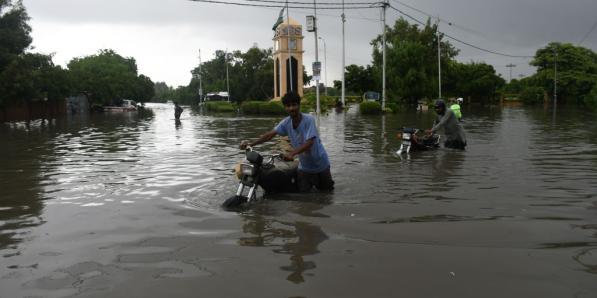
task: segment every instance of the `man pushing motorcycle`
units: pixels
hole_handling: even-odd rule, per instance
[[[283,96],[282,101],[285,110],[289,115],[279,122],[274,129],[261,135],[257,140],[250,142],[245,140],[241,142],[240,148],[244,150],[249,146],[254,146],[268,141],[277,135],[288,136],[293,150],[284,154],[284,160],[294,160],[294,157],[298,155],[299,159],[299,164],[297,174],[297,183],[299,192],[309,192],[314,187],[321,191],[331,191],[335,185],[331,175],[330,164],[327,153],[322,144],[315,122],[315,118],[311,115],[300,112],[300,96],[294,92],[289,92]]]
[[[446,103],[442,100],[437,100],[435,104],[435,111],[437,114],[436,120],[434,122],[434,126],[426,132],[430,135],[436,132],[443,127],[446,140],[444,146],[448,148],[460,149],[464,150],[467,144],[465,135],[464,130],[453,111],[450,109],[446,109]]]

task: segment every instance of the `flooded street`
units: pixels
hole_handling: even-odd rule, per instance
[[[518,107],[462,108],[468,143],[467,151],[444,150],[411,153],[409,159],[394,155],[401,143],[394,135],[403,126],[430,127],[435,114],[409,111],[383,116],[362,116],[353,108],[344,113],[331,112],[320,119],[320,133],[331,162],[336,188],[332,194],[278,195],[241,213],[221,211],[219,205],[236,191],[237,181],[232,169],[244,156],[237,146],[243,139],[253,139],[273,126],[282,118],[204,114],[186,108],[179,123],[175,123],[173,105],[149,104],[155,115],[144,117],[133,114],[109,114],[41,122],[0,124],[0,297],[330,297],[595,297],[597,286],[597,127],[595,115],[575,107],[559,107],[555,115],[552,109]],[[276,141],[258,148],[277,151]]]

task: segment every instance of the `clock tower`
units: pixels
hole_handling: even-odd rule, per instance
[[[293,91],[297,92],[302,98],[303,94],[303,43],[302,26],[291,18],[279,24],[275,29],[273,54],[274,66],[274,99],[279,100],[288,92]]]

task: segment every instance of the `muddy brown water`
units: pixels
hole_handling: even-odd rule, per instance
[[[597,127],[596,115],[575,107],[542,108],[514,107],[463,107],[464,124],[469,145],[466,151],[440,150],[412,153],[408,159],[394,155],[400,144],[395,135],[401,126],[429,127],[434,114],[406,111],[384,116],[361,116],[354,107],[343,113],[332,111],[320,118],[320,134],[331,160],[336,187],[332,194],[278,195],[241,212],[223,212],[218,205],[237,188],[232,168],[243,156],[236,145],[274,126],[281,117],[244,117],[233,114],[213,115],[185,109],[180,122],[175,123],[173,105],[149,104],[155,115],[144,117],[134,114],[111,114],[24,123],[3,123],[0,129],[0,297],[324,297],[595,297],[597,290]],[[276,150],[274,143],[259,149]]]

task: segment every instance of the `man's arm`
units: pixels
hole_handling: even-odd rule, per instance
[[[293,160],[295,156],[308,150],[312,147],[314,143],[315,137],[313,137],[305,142],[304,144],[299,147],[295,149],[291,152],[284,155],[284,159],[287,160]]]
[[[250,142],[246,140],[241,142],[240,147],[240,148],[244,150],[247,146],[251,146],[252,147],[270,140],[275,136],[277,135],[277,134],[276,130],[272,130],[268,132],[267,132],[262,135],[256,140],[254,142]]]
[[[445,125],[449,119],[453,114],[451,110],[447,110],[447,108],[444,114],[439,121],[440,122],[435,123],[435,124],[431,129],[431,133],[435,132]]]

